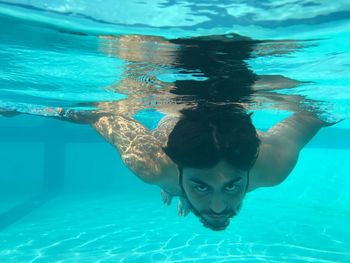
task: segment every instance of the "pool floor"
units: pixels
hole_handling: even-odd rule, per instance
[[[230,262],[234,261],[255,262],[350,262],[350,236],[339,226],[346,225],[350,218],[350,215],[337,210],[331,211],[303,205],[297,207],[267,200],[254,200],[254,208],[248,199],[240,215],[234,220],[226,231],[214,232],[203,228],[196,218],[191,215],[186,218],[179,218],[176,214],[176,201],[169,207],[163,207],[157,194],[146,193],[144,197],[125,194],[105,195],[101,194],[89,195],[60,195],[52,199],[19,221],[0,232],[0,262],[171,262]]]

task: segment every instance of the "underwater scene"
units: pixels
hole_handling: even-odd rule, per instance
[[[350,2],[343,0],[334,2],[285,0],[244,1],[240,0],[207,1],[199,0],[92,1],[82,0],[1,0],[0,8],[0,262],[107,262],[350,262],[350,179],[348,170],[350,157]]]

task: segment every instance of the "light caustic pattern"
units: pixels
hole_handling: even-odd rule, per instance
[[[237,221],[233,223],[229,230],[223,233],[213,233],[203,229],[194,217],[185,218],[176,218],[174,211],[176,207],[170,207],[171,211],[166,212],[159,205],[155,197],[142,198],[142,207],[140,204],[141,200],[133,199],[129,196],[116,196],[102,197],[93,198],[61,197],[53,201],[43,209],[37,211],[18,224],[2,232],[0,259],[5,262],[120,262],[230,262],[234,260],[246,262],[303,262],[307,260],[317,262],[345,262],[350,259],[349,244],[335,238],[340,236],[336,230],[329,226],[323,228],[320,226],[328,220],[321,220],[326,214],[319,213],[320,219],[306,220],[306,216],[302,216],[304,222],[289,213],[293,207],[286,205],[284,210],[279,209],[279,213],[284,215],[284,222],[278,221],[278,215],[264,217],[264,209],[254,211],[255,219],[250,216],[253,211],[245,211]],[[275,220],[273,228],[261,229],[261,225],[269,225],[270,219]],[[348,218],[339,216],[337,220],[338,224],[345,224]],[[266,209],[274,209],[273,205],[265,205]],[[297,212],[308,212],[298,208]],[[320,225],[313,225],[317,220]],[[257,218],[258,213],[261,217]]]

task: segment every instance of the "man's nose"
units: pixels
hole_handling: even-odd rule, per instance
[[[212,199],[210,204],[210,208],[212,211],[213,212],[218,214],[224,212],[226,208],[226,203],[224,199],[221,195],[217,194],[215,195],[214,195]]]

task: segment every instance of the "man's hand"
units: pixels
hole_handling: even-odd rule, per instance
[[[189,214],[190,210],[187,205],[187,201],[182,197],[179,198],[178,209],[178,216],[183,217],[187,216]]]
[[[182,197],[179,197],[178,208],[178,216],[183,217],[188,215],[190,211],[187,205],[187,201]],[[173,196],[167,192],[162,189],[161,192],[161,197],[163,202],[166,206],[170,206]]]
[[[173,196],[168,193],[162,189],[161,190],[161,197],[163,202],[166,206],[170,206],[172,199]]]

